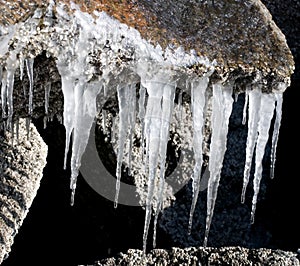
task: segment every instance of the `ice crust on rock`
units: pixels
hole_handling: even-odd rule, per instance
[[[225,82],[209,80],[217,62],[211,62],[206,58],[201,57],[194,51],[187,52],[182,47],[162,49],[159,45],[154,46],[140,36],[138,31],[110,17],[105,12],[96,12],[92,15],[80,11],[79,7],[71,3],[72,14],[66,11],[66,6],[62,4],[56,6],[51,0],[42,20],[43,11],[38,9],[32,17],[16,25],[0,29],[0,58],[2,65],[0,73],[2,115],[7,121],[8,128],[13,128],[14,119],[13,100],[13,92],[15,73],[19,68],[21,81],[25,61],[29,82],[28,116],[34,112],[33,93],[34,58],[43,51],[56,60],[58,70],[61,76],[61,84],[64,100],[63,122],[66,134],[64,168],[68,166],[67,157],[71,145],[71,202],[73,206],[77,179],[80,169],[81,159],[86,147],[93,122],[99,110],[96,99],[101,96],[103,102],[113,93],[117,92],[119,108],[119,124],[117,158],[115,207],[117,206],[120,181],[122,174],[122,164],[126,163],[130,170],[133,139],[137,119],[141,125],[142,158],[148,178],[145,222],[143,238],[143,250],[146,251],[148,233],[151,219],[154,215],[154,247],[156,240],[156,226],[164,195],[167,146],[174,105],[176,89],[181,89],[177,102],[181,105],[183,91],[191,94],[191,101],[193,136],[192,146],[195,162],[192,179],[193,189],[188,230],[191,231],[193,216],[202,182],[201,178],[203,169],[204,122],[207,115],[207,106],[211,101],[211,136],[208,172],[207,205],[207,215],[204,245],[207,245],[209,231],[214,210],[226,146],[228,128],[233,102],[233,85]],[[243,119],[245,124],[248,109],[248,132],[242,198],[244,203],[247,185],[249,181],[252,162],[255,155],[254,192],[251,217],[253,222],[262,171],[262,162],[272,120],[275,113],[271,158],[271,176],[273,178],[282,107],[282,94],[288,84],[278,84],[278,93],[263,94],[260,84],[250,84],[245,93],[246,97]],[[47,117],[51,84],[45,84],[45,114]],[[197,75],[187,69],[197,65],[204,69],[202,74]],[[51,17],[54,11],[57,18]],[[212,93],[210,101],[207,96]]]

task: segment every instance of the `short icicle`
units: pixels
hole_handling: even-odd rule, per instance
[[[7,125],[9,129],[12,125],[13,109],[13,95],[14,81],[14,77],[16,69],[18,66],[17,57],[15,52],[12,52],[7,59],[6,65],[7,75],[6,91],[7,107],[7,118],[8,116]]]
[[[33,74],[33,69],[34,59],[32,58],[28,58],[26,59],[25,60],[26,66],[28,78],[29,78],[29,106],[28,113],[30,117],[32,115],[33,107],[33,81],[34,83]]]
[[[242,124],[245,125],[247,120],[247,110],[249,98],[249,93],[248,89],[246,89],[245,94],[245,100],[243,110],[243,115]]]
[[[3,68],[1,64],[0,67],[0,86],[2,82],[3,71]]]
[[[209,168],[210,176],[208,181],[207,200],[207,209],[206,226],[204,242],[204,246],[207,246],[208,236],[209,232],[217,196],[218,189],[223,161],[226,149],[227,137],[230,114],[231,114],[233,101],[232,93],[233,91],[231,86],[224,86],[218,83],[219,84],[213,84],[213,90],[212,113],[212,132],[210,150],[210,155]]]
[[[21,55],[19,60],[20,68],[19,66],[20,70],[20,80],[22,81],[23,80],[24,68],[24,59]]]
[[[6,117],[6,113],[7,97],[7,93],[6,89],[7,85],[7,71],[5,70],[4,69],[2,74],[1,89],[1,100],[2,112],[2,116],[3,118]]]
[[[48,115],[49,102],[51,87],[51,82],[48,82],[45,86],[45,114]]]
[[[191,234],[193,217],[197,201],[200,188],[201,171],[202,167],[203,157],[202,149],[203,139],[204,112],[206,99],[205,94],[209,79],[207,76],[199,80],[191,82],[191,103],[193,123],[193,149],[195,161],[194,171],[192,179],[193,179],[192,188],[193,195],[189,218],[188,233]]]
[[[273,180],[274,177],[274,174],[276,158],[276,151],[279,134],[280,125],[281,125],[282,112],[283,94],[281,93],[275,93],[276,103],[276,117],[275,119],[273,132],[272,139],[271,158],[271,165],[270,172],[270,176]]]

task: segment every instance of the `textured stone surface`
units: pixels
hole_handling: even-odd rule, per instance
[[[102,260],[94,263],[94,265],[104,266],[127,265],[138,265],[142,266],[155,265],[160,265],[164,266],[171,265],[194,266],[198,265],[207,266],[227,266],[257,265],[280,266],[296,266],[300,265],[296,254],[291,252],[286,252],[278,250],[263,249],[249,249],[238,247],[208,248],[197,248],[196,247],[183,249],[177,248],[172,248],[171,250],[155,249],[144,256],[141,250],[130,250],[126,253],[121,253],[115,257]]]
[[[34,0],[36,1],[25,0],[21,1],[7,0],[1,0],[0,3],[1,8],[0,15],[0,24],[7,26],[8,25],[14,24],[20,21],[22,21],[26,19],[33,14],[36,9],[36,8],[41,7],[46,5],[48,1]]]
[[[168,47],[172,49],[182,45],[187,51],[194,48],[198,55],[206,56],[211,61],[216,60],[217,64],[214,78],[232,81],[244,79],[247,83],[258,76],[265,86],[265,90],[270,91],[275,89],[278,82],[288,83],[294,69],[294,64],[291,52],[286,43],[285,37],[273,21],[269,12],[259,0],[235,1],[215,1],[214,5],[209,1],[200,1],[184,0],[173,2],[157,0],[152,2],[146,1],[111,1],[74,1],[82,5],[82,9],[91,13],[95,10],[104,11],[121,21],[137,29],[141,34],[143,38],[154,44],[160,44],[163,48]],[[197,73],[202,71],[195,65],[191,70]],[[36,49],[38,54],[41,47],[34,47],[30,49]],[[32,9],[29,9],[27,16]]]
[[[46,163],[47,151],[47,147],[34,126],[30,123],[29,132],[29,138],[27,138],[27,132],[25,119],[21,119],[19,125],[18,141],[16,135],[13,140],[10,133],[6,133],[4,136],[0,136],[0,265],[9,253],[15,236],[18,232],[27,214],[39,187],[43,172],[43,169]]]

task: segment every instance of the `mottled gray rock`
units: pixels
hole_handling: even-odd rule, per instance
[[[277,250],[272,250],[263,248],[259,249],[249,249],[238,247],[206,248],[198,247],[200,248],[193,247],[184,249],[176,248],[172,248],[171,250],[155,249],[143,256],[143,252],[140,250],[129,249],[127,253],[120,253],[118,256],[98,261],[93,264],[94,266],[99,265],[99,266],[134,265],[146,266],[155,265],[167,266],[168,265],[194,266],[198,265],[205,266],[244,266],[251,265],[260,266],[264,265],[273,266],[299,266],[300,263],[296,253]]]
[[[8,255],[11,249],[13,243],[14,237],[18,232],[27,214],[39,187],[43,173],[43,169],[46,164],[47,151],[47,147],[34,126],[30,124],[27,132],[25,119],[20,119],[19,124],[18,136],[12,137],[11,133],[5,132],[4,136],[0,136],[0,173],[1,177],[0,182],[0,264]]]

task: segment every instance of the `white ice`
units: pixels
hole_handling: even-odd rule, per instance
[[[273,94],[264,94],[264,92],[261,96],[261,101],[259,111],[259,119],[257,129],[257,138],[255,152],[255,170],[253,183],[254,193],[252,201],[251,222],[254,223],[254,219],[256,207],[257,199],[259,191],[261,178],[262,178],[263,164],[262,165],[266,145],[269,138],[269,132],[271,123],[274,113],[276,98]]]
[[[117,90],[119,109],[119,120],[120,118],[119,126],[118,143],[117,162],[116,175],[117,179],[116,184],[116,192],[114,206],[117,207],[120,187],[120,182],[122,174],[122,166],[124,153],[125,143],[129,138],[131,147],[132,141],[134,128],[135,118],[135,112],[136,90],[135,85],[126,85],[124,86],[118,86]],[[128,151],[128,155],[127,162],[130,170],[131,158],[131,151]]]
[[[276,159],[276,150],[279,136],[279,132],[281,124],[282,112],[283,94],[281,93],[275,93],[276,103],[276,116],[274,124],[273,134],[272,139],[271,158],[271,162],[270,177],[273,178],[274,178],[275,165]]]
[[[206,76],[205,78],[193,81],[191,84],[191,102],[193,122],[193,147],[195,163],[193,177],[192,176],[193,181],[192,186],[193,193],[192,202],[191,206],[189,219],[188,230],[189,234],[191,233],[193,217],[197,201],[200,188],[201,173],[203,160],[203,153],[202,149],[203,141],[203,137],[204,115],[205,115],[204,111],[206,100],[205,94],[209,80]]]
[[[154,222],[153,243],[153,248],[157,247],[156,246],[156,232],[157,222],[159,214],[162,209],[163,199],[164,199],[165,177],[165,171],[166,163],[167,147],[169,136],[169,129],[172,113],[174,107],[175,91],[175,84],[166,84],[163,90],[162,100],[161,107],[161,118],[160,137],[159,156],[160,160],[159,164],[160,166],[159,177],[159,181],[157,195],[157,202],[155,212]]]
[[[51,82],[48,82],[45,86],[45,114],[48,115],[49,101],[51,89]]]
[[[143,250],[146,251],[147,239],[153,208],[153,199],[155,191],[155,186],[156,182],[159,182],[158,197],[158,205],[160,209],[162,199],[161,195],[164,185],[164,174],[166,158],[166,148],[169,135],[169,125],[174,102],[175,92],[176,87],[175,84],[167,74],[162,71],[158,71],[161,73],[156,73],[154,79],[142,79],[142,85],[147,89],[148,97],[145,118],[144,136],[146,141],[146,156],[148,179],[148,187],[146,203],[146,209],[144,230],[143,239]],[[160,166],[161,175],[159,177],[157,169]],[[159,209],[156,210],[158,213]],[[153,242],[155,243],[155,238]]]
[[[210,177],[208,181],[207,200],[207,210],[206,225],[204,242],[204,246],[208,245],[207,244],[210,227],[214,210],[221,173],[224,156],[226,150],[227,136],[228,131],[229,119],[231,114],[233,101],[232,93],[233,91],[231,86],[224,86],[220,84],[213,84],[212,116],[211,121],[212,132],[211,139],[210,151],[209,166]]]
[[[252,166],[253,154],[255,148],[257,136],[257,131],[259,116],[259,112],[261,101],[261,97],[262,93],[260,87],[256,87],[258,88],[253,89],[248,92],[249,101],[248,114],[248,131],[246,147],[246,158],[245,162],[244,171],[243,186],[241,200],[243,204],[245,200],[245,195],[247,186],[249,182],[251,167]]]
[[[26,60],[25,58],[27,73],[29,80],[29,107],[28,114],[31,115],[32,115],[33,107],[33,81],[34,83],[33,76],[33,69],[34,59],[32,58],[27,58]]]

